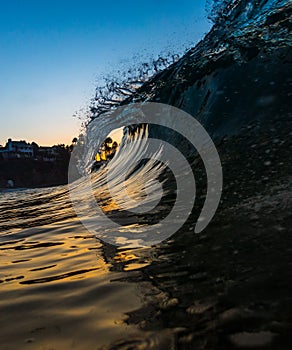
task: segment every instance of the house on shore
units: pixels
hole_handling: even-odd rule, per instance
[[[58,147],[56,146],[48,147],[50,146],[40,146],[37,151],[37,159],[40,160],[45,161],[49,161],[53,162],[56,161],[58,154]]]
[[[23,140],[19,141],[15,141],[9,138],[8,141],[4,147],[0,146],[0,160],[9,160],[22,159],[38,161],[49,162],[53,162],[64,159],[68,158],[70,153],[70,148],[64,145],[44,146],[38,146],[35,142],[29,143]]]
[[[12,159],[23,158],[30,159],[34,157],[34,154],[32,145],[23,140],[19,141],[13,141],[12,139],[8,139],[8,141],[5,146],[5,147],[0,148],[0,157],[1,155],[3,159]]]

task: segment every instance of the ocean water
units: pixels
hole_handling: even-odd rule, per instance
[[[60,209],[55,206],[41,215],[36,206],[31,206],[26,210],[38,211],[42,222],[30,222],[27,229],[14,228],[1,236],[1,349],[8,349],[32,348],[39,349],[59,349],[64,348],[91,349],[108,343],[109,339],[117,339],[127,334],[134,334],[136,330],[124,325],[124,313],[136,308],[141,303],[133,285],[128,285],[118,280],[122,277],[120,272],[111,272],[111,265],[103,258],[103,247],[77,220],[72,218],[58,223],[56,211]],[[20,218],[16,219],[14,205],[28,196],[44,196],[44,190],[7,193],[4,204],[10,206],[10,216],[5,219],[21,222]],[[67,215],[66,208],[62,208],[63,214]]]
[[[97,144],[118,124],[128,122],[119,115],[102,113],[92,117],[98,121],[97,128],[92,121],[88,129],[88,135],[97,135],[96,139],[90,137],[83,160],[83,169],[90,179],[95,202],[119,227],[108,227],[99,216],[92,222],[91,207],[87,200],[86,184],[82,178],[72,182],[69,187],[77,190],[73,203],[68,186],[39,189],[18,189],[0,192],[0,350],[37,349],[47,350],[58,349],[164,349],[291,349],[292,305],[291,166],[289,162],[291,155],[291,81],[289,74],[291,59],[291,4],[287,1],[242,1],[216,1],[212,14],[215,24],[213,30],[196,48],[141,87],[123,104],[138,101],[159,101],[181,107],[195,115],[214,139],[222,163],[224,182],[222,197],[216,214],[206,229],[199,233],[195,229],[206,195],[206,172],[202,162],[185,141],[169,131],[145,125],[126,129],[119,151],[113,160],[96,172],[90,173]],[[157,156],[168,155],[164,147],[157,147],[146,162],[137,162],[148,149],[149,136],[166,140],[172,139],[174,147],[185,153],[196,178],[197,191],[195,204],[190,215],[173,236],[161,241],[146,242],[136,238],[161,221],[173,208],[180,179],[188,176],[183,167],[174,177],[168,166],[156,161]],[[131,211],[139,201],[143,202],[145,212]],[[118,246],[111,244],[106,237],[115,237]],[[106,177],[110,166],[114,175],[110,180]],[[120,239],[133,234],[135,240]],[[177,130],[181,123],[178,119],[173,125]],[[130,196],[124,197],[124,183]],[[185,212],[185,206],[179,206],[178,213]],[[85,228],[88,222],[94,231]],[[102,137],[96,134],[99,127]],[[76,214],[76,200],[79,210]]]

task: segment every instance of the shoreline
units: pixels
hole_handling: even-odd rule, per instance
[[[29,189],[49,187],[53,186],[64,185],[68,183],[68,168],[69,160],[58,160],[53,162],[49,162],[37,160],[23,159],[16,159],[14,160],[0,160],[0,189],[14,189],[25,188]]]

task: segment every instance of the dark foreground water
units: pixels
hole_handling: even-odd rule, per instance
[[[291,226],[289,196],[287,189],[280,186],[273,189],[273,193],[265,198],[259,196],[245,203],[245,211],[241,217],[236,208],[219,214],[204,233],[195,235],[193,222],[189,221],[180,232],[177,238],[151,248],[120,249],[101,243],[84,229],[75,217],[54,223],[57,212],[52,203],[62,202],[62,189],[58,189],[60,197],[44,204],[44,194],[47,198],[55,189],[14,192],[1,195],[1,206],[3,215],[16,224],[32,210],[42,221],[32,227],[22,229],[5,227],[0,239],[0,259],[1,263],[0,296],[1,349],[207,349],[259,348],[264,349],[291,349],[292,286],[291,281],[292,259],[292,238],[288,233]],[[28,198],[40,199],[37,206],[16,208],[16,204]],[[261,217],[257,215],[262,205],[267,215]],[[280,209],[275,217],[275,205]],[[33,224],[28,218],[25,226]],[[4,220],[0,223],[5,226]]]

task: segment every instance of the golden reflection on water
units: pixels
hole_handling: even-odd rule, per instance
[[[0,246],[0,323],[1,349],[13,350],[22,349],[97,349],[125,336],[136,336],[140,333],[134,326],[130,326],[125,323],[127,312],[141,307],[141,301],[134,283],[127,283],[120,281],[122,272],[114,272],[110,261],[106,261],[104,257],[104,247],[95,237],[91,235],[75,220],[66,223],[45,226],[33,229],[27,229],[20,231],[16,234],[8,234],[1,237]],[[141,267],[137,256],[130,252],[118,252],[112,261],[136,261],[135,268]],[[132,269],[126,264],[124,271]]]
[[[106,212],[111,212],[117,210],[121,209],[120,208],[118,204],[112,199],[107,199],[107,201],[102,202],[101,205],[103,211]]]
[[[139,250],[136,249],[134,254],[133,250],[129,250],[117,252],[114,258],[115,262],[123,263],[123,271],[129,271],[138,270],[150,265],[151,261],[144,258],[143,257],[141,261],[141,256],[138,255]],[[148,250],[149,248],[150,247],[146,248],[142,248],[144,252]]]

